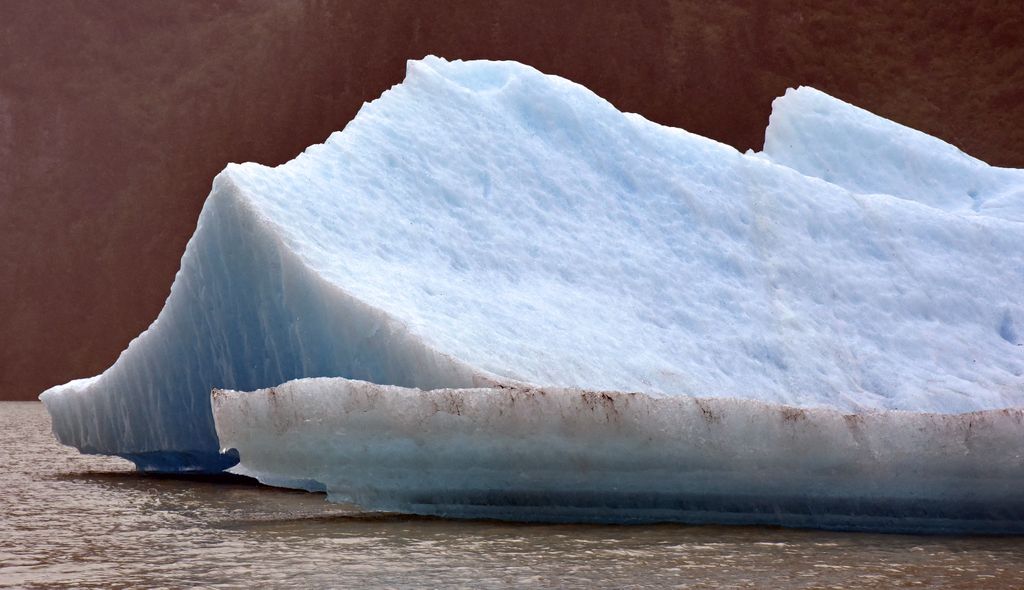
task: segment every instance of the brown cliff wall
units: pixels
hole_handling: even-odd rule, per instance
[[[48,386],[102,371],[159,312],[213,176],[229,161],[283,162],[345,124],[363,104],[402,79],[405,60],[431,53],[450,58],[515,59],[584,84],[623,109],[741,147],[760,147],[772,100],[789,86],[807,84],[945,139],[994,164],[1024,167],[1024,4],[1016,0],[980,3],[868,2],[823,6],[805,0],[707,3],[694,1],[374,0],[187,1],[125,0],[6,0],[0,8],[0,399],[31,399]]]

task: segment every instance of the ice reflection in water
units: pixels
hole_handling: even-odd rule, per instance
[[[292,585],[346,587],[533,587],[842,588],[889,587],[1024,588],[1024,538],[923,537],[835,533],[755,528],[660,526],[551,526],[449,521],[363,514],[351,507],[326,504],[323,496],[261,487],[239,478],[166,478],[136,475],[126,461],[80,455],[53,442],[41,403],[0,403],[0,586],[99,587],[182,586],[245,587]]]

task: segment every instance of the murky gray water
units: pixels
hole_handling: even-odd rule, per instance
[[[42,404],[4,402],[0,404],[0,587],[362,587],[772,588],[1024,588],[1024,538],[921,537],[748,528],[667,526],[550,526],[448,521],[361,514],[350,507],[326,504],[322,495],[276,490],[237,480],[162,478],[135,474],[126,461],[81,455],[54,442]]]

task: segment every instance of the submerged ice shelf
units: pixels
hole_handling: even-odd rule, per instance
[[[269,394],[220,393],[216,433],[209,390],[264,390],[304,376],[339,379],[288,384],[286,391],[320,398],[326,413],[350,396],[352,379],[394,398],[395,421],[378,423],[387,433],[403,430],[402,420],[446,387],[490,417],[503,388],[535,388],[567,401],[577,389],[679,417],[680,424],[651,422],[655,439],[695,428],[694,398],[723,407],[751,428],[774,429],[772,417],[796,410],[842,452],[839,416],[860,416],[901,450],[898,431],[920,425],[935,438],[905,442],[921,452],[922,469],[932,469],[930,446],[977,414],[995,424],[980,447],[946,445],[978,461],[970,476],[994,483],[978,492],[991,509],[1013,505],[1006,483],[1020,477],[1020,455],[1011,444],[1001,456],[988,441],[1023,433],[1016,408],[1024,407],[1024,224],[1016,220],[1019,173],[978,165],[979,208],[929,200],[929,178],[899,168],[912,158],[892,149],[878,156],[868,144],[890,142],[939,170],[956,148],[807,89],[776,103],[764,154],[745,155],[714,141],[622,113],[581,86],[512,62],[452,62],[431,58],[410,63],[406,80],[361,110],[347,128],[281,166],[231,165],[217,177],[163,311],[104,374],[53,388],[42,395],[60,440],[88,452],[122,455],[148,471],[218,471],[233,465],[241,451],[242,469],[270,482],[326,488],[339,498],[375,484],[371,472],[342,481],[337,474],[280,472],[272,433],[257,430],[291,410],[279,402],[277,418],[251,418]],[[575,457],[587,440],[608,436],[598,455],[584,460],[659,465],[652,473],[629,472],[649,483],[675,459],[689,461],[684,439],[666,442],[672,453],[657,459],[658,446],[638,448],[645,421],[636,415],[619,447],[609,424],[585,435],[569,401],[537,405],[537,412],[563,411],[551,445]],[[480,489],[497,489],[502,444],[526,454],[531,423],[526,414],[511,413],[501,442],[485,443],[486,428],[442,439],[437,461],[473,461],[453,449],[481,449]],[[289,421],[287,461],[299,469],[345,444],[325,445],[322,431]],[[799,502],[860,489],[840,475],[822,476],[804,490],[783,485],[765,496]],[[718,430],[722,461],[745,453],[777,454],[771,462],[782,470],[794,449],[777,436],[765,449],[745,437],[731,442]],[[569,492],[571,479],[533,490],[600,503],[607,486],[632,486],[605,469],[586,492]],[[850,130],[848,159],[812,124],[830,112]],[[403,451],[374,434],[370,451],[403,465]],[[407,508],[416,502],[384,494],[362,497],[369,507]],[[798,462],[793,481],[809,481],[806,469],[848,469],[852,463]],[[825,181],[807,153],[849,168]],[[343,431],[368,427],[344,413],[321,418]],[[881,443],[871,441],[846,454],[854,463],[878,455]],[[738,486],[749,463],[739,462],[715,472]],[[410,492],[429,488],[430,476],[411,474]],[[678,489],[714,498],[712,487]],[[881,486],[891,465],[884,463],[874,481]],[[876,185],[864,180],[872,166],[880,172]],[[934,471],[948,489],[955,475]],[[863,500],[885,502],[880,487]]]
[[[331,500],[354,503],[369,509],[450,517],[552,522],[660,522],[760,524],[874,531],[1024,533],[1024,498],[1019,490],[1024,473],[1024,408],[993,410],[958,415],[896,411],[850,414],[823,408],[798,408],[738,398],[703,398],[551,388],[514,387],[423,391],[335,378],[299,380],[256,392],[214,391],[213,410],[222,445],[239,450],[243,461],[235,470],[274,485],[327,491]]]

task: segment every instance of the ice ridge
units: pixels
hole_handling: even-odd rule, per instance
[[[954,146],[936,138],[876,115],[809,87],[789,90],[775,101],[766,134],[763,153],[773,161],[859,193],[883,193],[916,201],[951,212],[969,215],[988,215],[1016,221],[1024,221],[1024,170],[994,167],[963,152]]]

